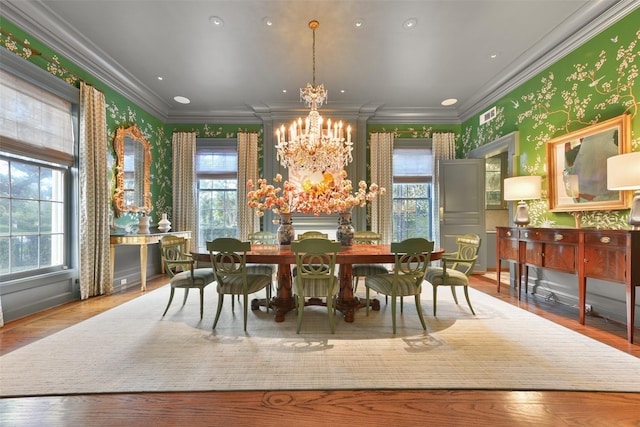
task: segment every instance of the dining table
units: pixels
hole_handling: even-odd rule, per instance
[[[389,244],[355,244],[341,247],[336,259],[340,287],[337,298],[336,307],[343,315],[346,322],[353,322],[355,311],[365,306],[366,301],[356,296],[353,291],[352,265],[357,264],[394,264],[396,255],[391,251]],[[256,309],[267,304],[274,310],[276,323],[284,321],[286,313],[295,309],[295,300],[292,289],[292,272],[291,266],[296,264],[295,254],[291,249],[290,245],[252,245],[251,251],[246,253],[246,262],[249,263],[277,265],[277,290],[270,302],[263,299],[252,299],[252,309]],[[206,252],[193,251],[192,256],[199,262],[210,262],[210,254]],[[442,248],[432,251],[431,256],[432,261],[441,259],[444,252]],[[374,310],[380,310],[378,299],[371,299],[370,308]]]

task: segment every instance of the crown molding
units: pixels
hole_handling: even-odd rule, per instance
[[[618,0],[613,6],[610,1],[589,2],[542,40],[515,60],[500,77],[489,82],[472,97],[455,108],[407,108],[385,109],[383,104],[371,107],[352,105],[333,105],[322,109],[322,114],[353,114],[368,117],[368,123],[378,124],[391,123],[427,123],[460,124],[482,111],[578,47],[640,6],[638,0]],[[31,35],[43,41],[51,48],[138,106],[166,123],[209,122],[248,124],[258,123],[269,114],[292,116],[305,114],[309,110],[294,106],[247,106],[248,110],[206,111],[182,113],[171,109],[170,105],[93,43],[68,25],[41,0],[26,1],[16,0],[3,0],[2,16],[17,25],[29,31]],[[574,31],[577,25],[582,25],[581,31]]]
[[[582,9],[558,26],[555,31],[525,52],[512,62],[510,71],[505,70],[501,77],[489,82],[478,91],[477,95],[467,100],[460,105],[460,118],[463,122],[481,112],[567,55],[639,7],[640,3],[636,0],[620,0],[614,5],[607,1],[589,2]],[[583,26],[579,31],[572,30],[581,22]]]
[[[92,42],[68,25],[41,0],[28,1],[14,0],[3,0],[2,16],[20,27],[28,31],[30,35],[43,41],[47,46],[67,59],[143,109],[164,121],[168,118],[169,105],[143,83]]]

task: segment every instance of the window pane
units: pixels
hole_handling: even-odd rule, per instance
[[[12,216],[12,234],[25,234],[27,233],[32,234],[38,232],[39,218],[39,201],[19,200],[14,199],[12,203],[11,218]]]
[[[38,199],[39,191],[39,169],[37,166],[16,162],[11,162],[10,172],[11,174],[11,196],[15,198],[30,199]]]
[[[0,159],[0,197],[9,197],[10,192],[9,189],[9,164],[7,160]]]
[[[10,258],[9,251],[9,244],[10,240],[9,237],[0,237],[0,275],[8,274],[10,270],[9,267]]]
[[[11,261],[11,271],[14,272],[36,269],[38,268],[38,235],[34,236],[20,236],[11,238],[11,253],[10,257]]]

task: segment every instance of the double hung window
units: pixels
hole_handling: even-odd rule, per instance
[[[238,172],[237,145],[235,140],[205,139],[198,139],[196,157],[197,203],[198,220],[197,224],[199,248],[205,250],[206,242],[219,237],[237,237],[237,186]]]
[[[413,139],[411,144],[396,140],[393,153],[393,241],[399,241],[414,237],[422,237],[432,240],[432,203],[433,185],[432,181],[433,169],[432,151],[430,145],[423,144],[417,145]]]

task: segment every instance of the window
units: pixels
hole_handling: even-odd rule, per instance
[[[485,205],[486,209],[508,209],[507,203],[503,199],[503,182],[506,177],[507,165],[508,161],[507,152],[504,152],[486,159],[485,176]]]
[[[198,222],[197,226],[199,250],[205,250],[206,241],[210,241],[219,237],[237,237],[237,146],[235,140],[198,139],[196,159]]]
[[[2,148],[0,152],[0,277],[7,280],[28,277],[69,268],[72,243],[69,231],[72,180],[70,170],[75,163],[75,145],[73,127],[74,114],[71,102],[64,100],[9,73],[2,71],[0,75],[0,139]]]
[[[393,241],[399,241],[414,237],[422,237],[432,239],[432,175],[433,164],[431,147],[421,143],[419,147],[413,139],[411,145],[397,141],[393,153]]]
[[[29,271],[54,268],[61,269],[65,263],[65,196],[66,170],[60,167],[56,167],[0,156],[0,274],[4,275]]]

